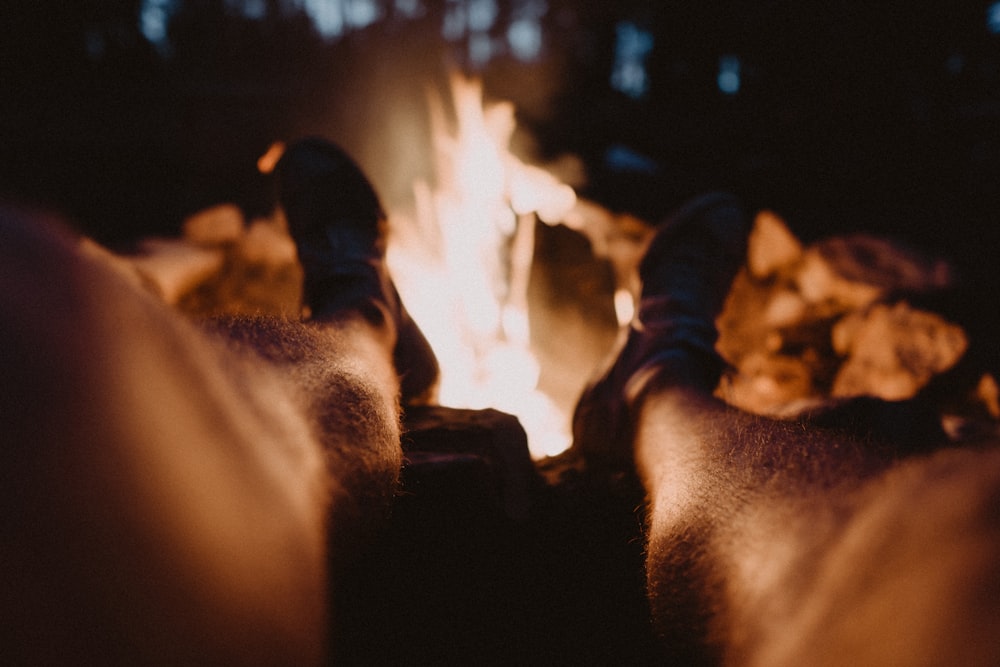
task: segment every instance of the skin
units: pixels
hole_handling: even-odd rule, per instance
[[[1000,608],[996,595],[1000,590],[1000,450],[994,443],[903,457],[898,448],[797,422],[781,422],[750,415],[724,405],[703,390],[663,374],[640,403],[635,448],[636,466],[648,494],[649,538],[647,561],[648,585],[655,624],[679,664],[794,665],[870,664],[875,665],[996,664],[1000,656]]]
[[[334,570],[350,558],[365,526],[388,505],[399,471],[398,382],[391,358],[396,335],[392,324],[346,312],[319,323],[248,319],[217,323],[206,330],[185,321],[82,245],[55,220],[7,208],[0,213],[0,344],[0,422],[3,426],[3,470],[0,484],[1,566],[5,580],[0,605],[3,651],[7,664],[295,664],[321,664],[328,649],[327,586]]]
[[[0,567],[5,575],[0,602],[3,653],[9,664],[320,664],[329,649],[326,591],[392,497],[400,464],[397,376],[391,358],[398,338],[391,318],[345,312],[311,323],[250,318],[216,322],[206,330],[180,318],[50,219],[7,208],[0,213],[0,413],[3,459],[0,487]],[[803,665],[846,664],[998,664],[1000,632],[1000,452],[994,444],[905,455],[895,447],[797,422],[779,422],[745,414],[720,403],[696,382],[663,368],[654,370],[634,408],[634,462],[647,493],[649,519],[647,574],[654,622],[676,664]]]

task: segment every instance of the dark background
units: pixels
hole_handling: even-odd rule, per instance
[[[318,132],[338,141],[359,159],[387,200],[406,199],[413,176],[427,172],[426,88],[444,89],[448,63],[484,77],[488,96],[513,100],[539,160],[570,152],[583,158],[589,176],[582,193],[613,207],[656,220],[687,196],[707,187],[732,187],[752,206],[776,209],[806,240],[859,229],[890,235],[955,261],[966,282],[947,304],[987,351],[1000,324],[994,293],[1000,276],[995,259],[1000,242],[1000,36],[989,31],[987,1],[788,1],[580,2],[549,0],[543,17],[544,49],[532,63],[502,53],[485,63],[471,64],[464,38],[442,39],[441,23],[454,0],[425,0],[422,18],[400,16],[387,1],[384,19],[335,39],[322,39],[307,15],[278,0],[261,0],[262,18],[248,19],[223,0],[184,0],[170,20],[166,50],[149,42],[139,29],[139,0],[83,0],[76,2],[11,0],[0,11],[0,191],[11,199],[48,204],[70,215],[85,232],[112,243],[148,234],[176,232],[183,215],[216,201],[235,200],[253,214],[269,206],[268,184],[254,171],[254,161],[272,141]],[[625,20],[655,37],[646,64],[649,88],[640,98],[625,95],[609,84],[615,61],[616,27]],[[717,84],[720,57],[740,58],[740,90],[726,95]],[[609,158],[617,147],[642,156],[639,168],[628,168]],[[514,18],[515,2],[499,2],[496,36]]]

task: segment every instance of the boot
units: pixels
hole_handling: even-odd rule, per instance
[[[401,399],[404,404],[431,400],[440,371],[435,355],[416,323],[408,314],[390,277],[385,261],[387,220],[373,187],[352,159],[330,142],[317,138],[308,138],[289,146],[276,167],[279,201],[285,212],[304,272],[303,299],[314,321],[331,320],[348,311],[358,312],[375,325],[391,327],[397,335],[392,357],[401,382]]]
[[[714,349],[718,334],[715,324],[736,273],[745,260],[749,226],[737,198],[725,193],[711,193],[690,201],[659,226],[639,267],[642,289],[638,310],[612,363],[584,391],[573,414],[573,447],[591,467],[625,471],[631,469],[636,408],[654,382],[690,385],[711,393],[717,384],[725,364]]]

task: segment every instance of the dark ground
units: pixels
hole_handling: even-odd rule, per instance
[[[432,407],[408,413],[402,490],[396,498],[391,517],[364,556],[343,576],[334,620],[341,638],[334,664],[363,666],[382,665],[670,665],[669,657],[654,641],[644,589],[641,491],[635,478],[607,473],[584,474],[565,457],[549,460],[536,469],[528,457],[525,435],[514,417],[493,411],[463,411]]]

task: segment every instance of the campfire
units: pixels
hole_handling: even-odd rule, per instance
[[[402,297],[438,355],[443,370],[439,399],[443,405],[464,408],[496,408],[518,416],[527,432],[532,453],[537,456],[558,454],[569,446],[568,420],[547,395],[538,390],[539,362],[531,346],[528,295],[535,241],[535,225],[539,222],[553,224],[564,221],[577,200],[573,190],[542,169],[524,163],[510,152],[509,145],[515,126],[513,106],[503,103],[484,106],[481,83],[456,75],[451,78],[455,121],[451,129],[441,100],[432,97],[432,130],[437,188],[421,181],[415,184],[416,214],[390,213],[392,228],[389,262]]]
[[[484,102],[481,82],[456,75],[451,78],[451,101],[429,97],[435,180],[414,182],[414,210],[388,204],[391,227],[389,262],[401,294],[438,355],[443,370],[438,402],[455,408],[493,408],[515,415],[524,426],[533,458],[557,455],[570,445],[569,422],[573,402],[592,370],[611,349],[617,329],[630,321],[637,295],[635,268],[653,228],[651,224],[579,199],[571,188],[551,172],[515,156],[509,145],[516,126],[512,104]],[[746,269],[739,277],[720,321],[719,350],[731,366],[716,393],[732,404],[760,414],[785,415],[846,397],[871,396],[894,400],[912,397],[934,377],[954,367],[968,346],[963,329],[938,315],[915,307],[905,298],[941,292],[951,286],[953,275],[946,263],[920,256],[888,240],[862,235],[832,238],[804,248],[778,216],[765,210],[756,217]],[[127,261],[142,280],[183,311],[195,315],[234,312],[299,313],[301,271],[281,217],[246,221],[236,206],[222,205],[197,213],[185,222],[182,239],[147,239]],[[536,256],[537,236],[558,228],[575,239],[608,279],[594,282],[588,303],[562,310],[533,296],[531,286],[545,260]],[[962,413],[1000,419],[997,382],[985,374],[967,399]],[[266,172],[281,154],[278,144],[260,159],[259,167]],[[944,416],[954,435],[961,431],[968,417]],[[594,305],[613,319],[580,316]],[[548,353],[539,331],[562,328],[562,333],[551,333]],[[554,337],[563,357],[551,352]]]

